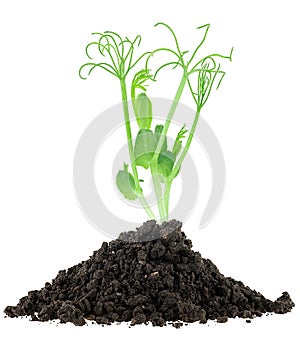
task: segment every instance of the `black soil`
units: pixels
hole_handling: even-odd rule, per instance
[[[222,323],[233,317],[252,318],[270,312],[283,314],[290,311],[294,305],[287,291],[274,302],[265,298],[262,294],[251,289],[242,283],[231,278],[224,277],[210,260],[202,258],[200,254],[192,250],[192,243],[181,230],[181,222],[171,221],[160,226],[153,221],[148,221],[135,232],[122,233],[119,238],[108,243],[104,242],[99,250],[94,252],[90,259],[58,273],[57,277],[40,290],[30,291],[27,296],[23,297],[16,306],[8,306],[4,311],[9,317],[31,316],[32,320],[43,321],[58,319],[63,323],[70,322],[76,325],[84,325],[88,319],[100,324],[109,324],[113,322],[130,322],[134,324],[151,323],[156,326],[162,326],[169,322],[179,328],[183,322],[196,322],[205,323],[209,320],[215,320]]]

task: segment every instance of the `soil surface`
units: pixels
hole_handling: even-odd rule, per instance
[[[232,317],[251,318],[270,312],[282,314],[291,311],[294,305],[288,293],[284,292],[276,301],[267,300],[262,294],[249,288],[239,281],[225,277],[209,259],[202,258],[200,253],[192,251],[192,243],[181,230],[181,223],[174,220],[160,226],[154,221],[148,221],[135,231],[122,233],[116,241],[106,242],[87,260],[66,270],[59,271],[57,277],[40,290],[30,291],[27,296],[23,297],[16,306],[8,306],[4,311],[7,316],[14,317],[29,315],[34,321],[46,321],[58,319],[63,323],[70,322],[76,325],[84,325],[88,319],[100,324],[109,324],[115,322],[129,322],[133,325],[151,322],[154,326],[163,326],[169,323],[178,328],[184,323],[195,322],[206,323],[208,319],[223,323]]]

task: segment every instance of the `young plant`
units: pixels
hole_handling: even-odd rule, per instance
[[[146,212],[151,219],[156,219],[143,194],[138,173],[137,166],[150,170],[156,195],[160,222],[168,220],[170,194],[173,181],[180,171],[181,166],[190,147],[194,135],[201,111],[208,99],[214,86],[218,89],[225,73],[221,68],[219,60],[224,59],[232,60],[232,48],[229,55],[211,54],[198,59],[198,53],[206,38],[210,27],[209,23],[197,28],[204,32],[200,42],[191,54],[187,51],[181,51],[177,37],[171,27],[164,23],[159,23],[154,26],[163,26],[170,32],[175,45],[175,50],[168,47],[160,47],[151,52],[146,52],[136,58],[134,53],[141,42],[141,37],[137,36],[134,40],[129,40],[127,37],[123,38],[115,32],[93,33],[97,37],[96,41],[89,43],[86,48],[86,55],[92,60],[89,51],[90,47],[95,47],[102,61],[98,63],[89,62],[80,67],[79,74],[82,79],[86,79],[96,67],[102,68],[119,79],[120,84],[129,154],[132,173],[130,173],[128,164],[124,164],[124,169],[119,171],[116,178],[116,183],[123,196],[130,200],[139,199]],[[182,73],[176,93],[169,110],[167,119],[163,125],[156,125],[152,131],[151,127],[153,116],[151,99],[146,95],[146,86],[151,81],[155,81],[159,72],[167,66],[177,67],[181,68]],[[190,131],[183,126],[178,133],[172,148],[168,149],[167,134],[181,96],[187,84],[196,106],[194,119]],[[130,121],[130,112],[127,94],[127,77],[134,67],[141,63],[145,58],[145,65],[133,75],[130,92],[132,103],[132,108],[139,130],[133,145]],[[149,65],[153,57],[162,52],[169,53],[174,59],[161,65],[152,76]],[[88,67],[87,76],[83,76],[82,71]],[[183,146],[183,140],[187,137],[186,141]]]

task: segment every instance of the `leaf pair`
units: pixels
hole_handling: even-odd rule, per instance
[[[151,128],[152,118],[152,105],[151,101],[147,96],[145,93],[140,93],[137,97],[133,99],[133,107],[138,125],[140,130],[146,129],[146,130]]]
[[[174,166],[175,161],[176,157],[175,156],[171,151],[167,150],[166,151],[160,154],[158,158],[158,169],[159,173],[161,173],[165,179],[167,179],[171,173]]]
[[[135,181],[131,173],[128,172],[128,165],[124,163],[124,169],[119,171],[116,177],[116,183],[119,190],[127,200],[134,200],[138,198],[138,193],[136,189]]]
[[[148,169],[155,152],[157,145],[157,139],[155,133],[154,133],[149,129],[141,129],[138,133],[135,143],[134,150],[134,160],[136,165],[144,167],[146,169]]]
[[[159,171],[163,176],[163,177],[167,179],[170,175],[173,169],[175,162],[176,158],[180,152],[182,147],[182,139],[185,138],[185,134],[186,134],[188,130],[186,129],[184,125],[180,130],[178,133],[173,146],[172,151],[167,150],[167,144],[165,139],[165,143],[162,148],[162,151],[158,158],[158,167]],[[178,175],[179,171],[178,169],[178,172],[173,176],[175,177]],[[158,127],[162,127],[164,126],[160,126]]]
[[[136,140],[134,149],[135,163],[136,165],[141,166],[147,169],[149,168],[156,149],[158,143],[162,133],[163,125],[156,125],[154,134],[150,129],[141,129],[138,134]],[[163,145],[160,153],[158,157],[157,168],[158,172],[166,179],[170,174],[173,168],[176,157],[176,155],[167,149],[167,141],[166,136],[164,136]]]

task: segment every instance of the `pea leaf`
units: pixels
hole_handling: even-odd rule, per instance
[[[164,127],[163,125],[156,125],[155,130],[155,134],[157,142],[158,143],[162,133],[162,131]],[[163,152],[167,150],[167,141],[166,136],[164,136],[164,140],[163,145],[161,151],[162,152]]]
[[[144,167],[146,169],[148,169],[156,148],[157,144],[156,138],[154,133],[151,130],[147,129],[141,129],[138,133],[135,143],[134,149],[134,153],[135,161],[136,165]]]
[[[119,190],[127,200],[133,200],[137,199],[137,192],[135,186],[135,182],[133,177],[131,173],[128,172],[128,165],[124,163],[124,170],[120,170],[118,173],[116,177],[116,183]]]
[[[169,176],[173,168],[175,160],[175,158],[174,154],[170,151],[166,151],[162,153],[161,153],[158,158],[158,169],[161,174],[166,178]]]
[[[140,129],[150,129],[152,121],[152,105],[151,101],[147,96],[145,93],[141,93],[134,99],[133,104],[133,106],[137,122]]]

